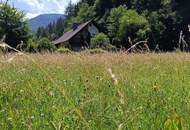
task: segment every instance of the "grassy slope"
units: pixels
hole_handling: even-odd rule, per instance
[[[99,130],[101,129],[114,130],[121,126],[125,129],[134,130],[140,129],[141,130],[156,130],[161,128],[166,118],[170,115],[172,110],[176,109],[178,113],[183,119],[184,124],[187,129],[190,129],[190,67],[190,54],[155,54],[135,55],[113,54],[107,54],[88,56],[90,55],[76,55],[72,56],[54,55],[31,55],[35,63],[24,57],[17,57],[12,61],[8,63],[2,62],[6,59],[0,58],[0,69],[0,129],[51,129],[61,126],[67,129],[90,129]],[[118,80],[118,84],[113,84],[112,79],[108,71],[110,67]]]

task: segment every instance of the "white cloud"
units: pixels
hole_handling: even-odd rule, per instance
[[[27,12],[26,17],[30,19],[31,18],[33,18],[41,14],[39,13],[40,14],[36,13],[28,13]]]
[[[25,5],[30,7],[30,9],[28,9],[26,13],[27,13],[27,17],[30,18],[34,17],[40,14],[51,13],[61,13],[63,14],[65,10],[65,9],[68,4],[70,0],[15,0],[18,2],[23,4],[25,4],[21,6],[24,6]],[[79,1],[80,0],[72,0],[73,3],[75,3]]]

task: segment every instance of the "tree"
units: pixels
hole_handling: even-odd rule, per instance
[[[112,9],[108,18],[107,19],[106,23],[107,23],[108,36],[110,37],[111,41],[111,43],[117,45],[118,42],[120,42],[119,33],[120,20],[122,16],[126,13],[127,10],[126,7],[122,6],[118,6],[120,7],[114,8]]]
[[[172,50],[177,47],[179,36],[180,31],[182,30],[185,37],[184,39],[188,42],[189,40],[190,34],[187,27],[189,23],[190,19],[190,7],[189,9],[190,1],[188,0],[182,0],[184,1],[178,0],[79,0],[78,4],[72,4],[70,1],[67,11],[69,15],[67,20],[65,23],[65,30],[69,30],[71,25],[76,22],[81,23],[88,21],[90,19],[94,18],[101,32],[107,34],[110,39],[112,44],[118,47],[126,47],[126,43],[128,40],[128,36],[129,36],[136,41],[146,38],[148,39],[149,47],[153,50],[158,44],[160,49],[165,51]]]
[[[77,14],[76,9],[76,5],[72,4],[72,1],[70,0],[68,6],[66,8],[65,13],[68,17],[75,16],[76,16],[76,12]]]
[[[49,24],[45,27],[39,27],[37,31],[36,36],[39,38],[47,38],[51,40],[54,40],[58,38],[63,35],[63,33],[65,29],[66,23],[65,24],[65,19],[61,18],[60,17],[57,21]]]
[[[2,35],[6,35],[5,42],[8,44],[13,47],[16,47],[23,42],[25,43],[29,40],[30,36],[30,30],[28,25],[27,20],[25,17],[25,15],[22,11],[18,11],[17,9],[13,7],[8,4],[8,1],[4,2],[1,2],[0,5],[0,34],[2,38]]]
[[[107,10],[111,9],[113,6],[112,0],[96,0],[94,5],[96,9],[96,12],[98,16],[104,16],[104,14],[105,14]]]
[[[63,35],[63,34],[65,27],[65,20],[61,18],[57,20],[56,25],[55,23],[56,28],[54,33],[56,34],[56,38],[57,38]]]
[[[128,37],[132,38],[135,41],[141,40],[147,38],[148,35],[147,35],[150,30],[149,24],[145,17],[141,15],[140,15],[134,10],[127,10],[123,16],[121,17],[120,21],[119,34],[120,38],[124,40],[124,42],[127,42],[128,41]]]
[[[79,23],[85,22],[89,20],[90,20],[95,17],[96,13],[95,12],[95,8],[92,6],[90,6],[86,3],[84,3],[80,5],[80,8],[78,14],[77,12],[77,17],[73,19],[75,23],[76,22],[80,22]]]

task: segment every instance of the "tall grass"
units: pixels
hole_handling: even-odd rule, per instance
[[[94,55],[77,54],[75,55],[41,54],[36,54],[24,56],[22,55],[14,56],[10,55],[5,57],[0,57],[0,129],[44,129],[48,130],[57,129],[84,129],[105,130],[116,129],[123,130],[127,129],[132,130],[148,130],[146,129],[156,130],[163,129],[171,114],[175,110],[180,116],[180,120],[186,129],[190,129],[190,80],[190,55],[185,53],[147,54],[139,54],[128,55],[120,53],[119,54],[105,53],[106,54]]]

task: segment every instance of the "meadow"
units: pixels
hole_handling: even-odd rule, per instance
[[[190,55],[187,53],[139,54],[128,54],[119,53],[115,54],[110,53],[98,54],[94,55],[86,54],[62,55],[58,54],[39,54],[17,55],[0,56],[0,130],[10,129],[17,130],[30,130],[35,129],[54,130],[84,130],[88,129],[95,130],[162,130],[169,121],[171,117],[176,116],[177,124],[183,125],[186,130],[190,129]],[[169,130],[175,130],[174,124]]]

